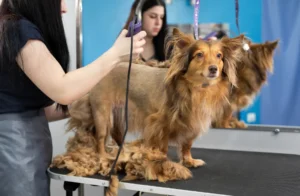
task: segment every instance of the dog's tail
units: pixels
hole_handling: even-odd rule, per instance
[[[118,194],[118,190],[119,186],[118,188],[119,183],[118,176],[113,175],[110,181],[109,187],[107,188],[106,192],[106,196],[117,196]]]
[[[70,131],[74,129],[93,130],[94,126],[93,119],[92,111],[89,99],[89,94],[87,94],[80,99],[73,103],[71,107],[69,112],[70,114],[70,118],[67,123],[68,124],[67,131]]]
[[[118,145],[119,146],[121,145],[124,132],[125,128],[125,112],[124,108],[120,107],[115,107],[112,112],[113,116],[113,123],[111,129],[111,136]]]

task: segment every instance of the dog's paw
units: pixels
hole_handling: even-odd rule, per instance
[[[182,162],[183,165],[187,167],[200,167],[205,165],[206,164],[203,160],[199,159],[195,159],[189,158],[191,159],[184,159]]]
[[[240,108],[244,108],[250,105],[251,105],[251,104],[253,100],[251,97],[247,96],[243,96],[239,98],[238,99],[238,104]]]
[[[225,121],[221,123],[223,124],[219,127],[222,128],[228,129],[233,128],[230,121]]]
[[[248,127],[243,121],[237,121],[236,124],[236,128],[240,128],[244,129]]]
[[[246,129],[248,126],[242,121],[236,120],[238,119],[232,119],[230,123],[231,128],[235,128]]]
[[[103,176],[108,176],[108,175],[110,171],[110,169],[106,168],[107,169],[103,169],[97,172],[99,173],[99,174]]]

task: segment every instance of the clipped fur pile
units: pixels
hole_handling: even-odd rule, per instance
[[[124,144],[123,148],[115,168],[118,171],[125,171],[126,175],[124,181],[140,179],[153,180],[157,180],[161,182],[164,182],[172,180],[180,180],[187,179],[192,177],[190,170],[179,163],[174,162],[168,159],[165,154],[156,149],[148,149],[144,147],[142,140],[138,140]],[[107,146],[107,151],[110,156],[104,157],[100,157],[96,150],[96,146],[95,134],[93,131],[77,130],[74,137],[69,139],[67,145],[67,150],[65,154],[56,156],[53,160],[51,167],[64,168],[70,170],[69,175],[80,176],[90,176],[96,174],[100,174],[103,176],[107,176],[112,166],[118,150],[118,146]]]

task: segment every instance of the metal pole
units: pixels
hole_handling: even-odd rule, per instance
[[[80,184],[78,190],[78,196],[84,196],[84,184]]]
[[[76,16],[76,54],[77,58],[76,67],[77,69],[81,67],[82,67],[82,0],[76,0],[76,6],[75,10]]]

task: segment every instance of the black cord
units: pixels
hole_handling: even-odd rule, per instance
[[[133,41],[134,27],[132,26],[130,34],[131,34],[131,40],[130,53],[130,57],[128,70],[127,79],[126,93],[125,106],[125,129],[122,141],[119,148],[116,158],[113,163],[112,167],[109,173],[109,178],[111,179],[112,174],[116,165],[118,159],[120,155],[121,150],[122,150],[126,135],[128,131],[128,99],[129,89],[130,77],[131,71],[132,59],[133,45]],[[134,20],[133,18],[134,23],[136,22],[137,18],[137,16],[134,16]],[[115,174],[117,173],[115,170]]]
[[[235,10],[236,22],[236,26],[238,30],[239,35],[240,33],[239,18],[239,1],[237,0],[235,0]]]

